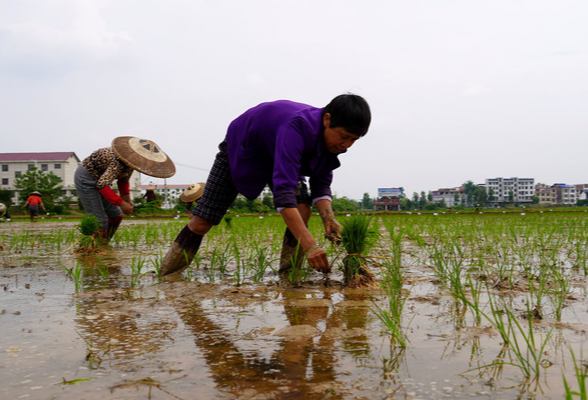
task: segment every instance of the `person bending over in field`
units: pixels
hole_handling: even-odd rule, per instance
[[[215,225],[219,224],[229,207],[240,193],[250,200],[257,198],[267,184],[272,189],[275,204],[287,227],[287,233],[304,253],[311,268],[323,272],[329,272],[330,268],[325,251],[319,246],[308,230],[307,226],[311,213],[311,204],[315,205],[322,219],[327,238],[338,241],[340,226],[335,219],[331,205],[331,193],[332,171],[340,166],[338,155],[347,151],[356,141],[367,133],[372,118],[368,103],[361,96],[350,94],[336,96],[324,109],[305,104],[284,100],[262,103],[248,110],[237,118],[229,125],[225,139],[219,144],[219,150],[206,183],[203,194],[196,207],[192,210],[193,216],[176,238],[162,262],[161,269],[162,276],[180,272],[190,264],[198,250],[204,235]],[[296,196],[307,189],[306,176],[311,190],[308,196]]]
[[[30,217],[31,222],[35,222],[38,219],[39,207],[42,207],[43,211],[47,212],[41,199],[42,195],[39,191],[34,191],[30,193],[28,198],[22,208],[27,208],[28,206]]]
[[[149,140],[128,136],[122,136],[114,139],[110,147],[101,148],[91,153],[78,167],[74,175],[74,181],[78,194],[79,199],[87,213],[96,216],[100,224],[100,231],[95,235],[109,241],[118,228],[123,218],[122,213],[129,215],[134,212],[134,205],[131,200],[129,179],[135,170],[152,177],[169,178],[175,174],[175,166],[172,161],[158,145]],[[116,180],[120,196],[110,186]]]

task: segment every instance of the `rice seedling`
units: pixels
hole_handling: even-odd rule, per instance
[[[79,243],[79,247],[74,252],[83,254],[94,253],[99,245],[99,244],[95,236],[96,232],[100,229],[100,224],[95,216],[88,214],[83,217],[78,228],[79,232],[83,235],[81,239],[74,243],[67,249],[63,252],[67,252],[70,248]]]
[[[100,368],[103,360],[92,344],[87,340],[76,330],[76,332],[81,339],[85,342],[86,346],[86,354],[85,359],[88,363],[88,367],[93,370]]]
[[[362,215],[356,215],[343,221],[341,233],[342,244],[347,253],[342,262],[342,269],[344,277],[344,283],[350,287],[363,287],[375,285],[375,277],[368,267],[370,261],[368,255],[369,251],[378,239],[378,230],[370,227],[372,220]]]
[[[466,290],[462,280],[463,265],[465,260],[461,248],[458,244],[449,244],[448,246],[440,247],[436,247],[433,253],[433,269],[435,274],[441,281],[443,285],[454,297],[461,298],[465,296]]]
[[[268,247],[257,244],[254,249],[252,253],[253,268],[252,282],[260,282],[262,281],[266,271],[271,265],[273,261],[269,253],[269,249]]]
[[[483,291],[483,282],[477,279],[473,278],[471,274],[467,274],[466,280],[469,290],[471,301],[467,302],[463,302],[470,308],[474,317],[474,320],[478,325],[481,321],[482,315],[480,311],[481,307],[481,296],[484,292]]]
[[[146,265],[146,260],[140,257],[136,258],[132,257],[130,268],[131,272],[129,282],[131,288],[135,288],[140,282],[142,277],[151,272],[151,271],[143,271]]]
[[[224,247],[218,246],[213,249],[210,255],[210,267],[211,271],[218,271],[222,275],[226,274],[228,264],[229,264],[232,258],[230,254],[230,244],[226,244]]]
[[[545,364],[544,356],[546,347],[554,328],[552,326],[538,341],[533,325],[533,314],[528,301],[526,315],[527,325],[526,330],[520,323],[512,310],[508,307],[499,307],[491,296],[488,303],[491,309],[490,314],[485,313],[481,309],[479,312],[499,333],[504,343],[508,348],[509,354],[514,357],[507,361],[501,360],[497,360],[491,364],[479,368],[489,367],[498,364],[511,365],[516,367],[520,370],[527,381],[537,382],[541,375]],[[472,308],[475,305],[470,304]]]
[[[246,272],[247,266],[247,262],[242,258],[241,253],[238,246],[235,241],[233,244],[234,255],[234,259],[236,264],[236,268],[233,274],[233,278],[234,284],[238,287],[242,285]]]
[[[151,259],[151,263],[154,270],[158,282],[161,282],[162,278],[161,273],[161,264],[163,260],[164,256],[163,251],[164,250],[160,249],[157,255]]]
[[[64,264],[61,265],[68,275],[69,276],[73,279],[75,288],[75,292],[78,292],[82,287],[82,279],[83,273],[82,268],[79,261],[77,261],[75,267],[71,268],[67,268]]]
[[[402,316],[405,304],[408,298],[409,291],[402,293],[402,285],[398,286],[398,282],[394,282],[394,278],[386,278],[380,282],[382,291],[386,296],[388,300],[387,309],[378,305],[376,301],[372,299],[372,306],[371,310],[387,329],[387,331],[395,340],[400,347],[405,348],[407,344],[407,338],[402,325]]]
[[[564,308],[567,298],[571,290],[571,281],[573,278],[570,274],[566,274],[563,268],[551,265],[549,270],[551,281],[547,293],[547,297],[549,298],[554,310],[554,314],[557,321],[561,321],[563,308]]]
[[[588,400],[588,390],[586,384],[586,379],[588,376],[588,362],[581,360],[577,360],[574,352],[570,346],[569,350],[572,358],[574,373],[578,387],[577,390],[573,390],[569,385],[564,373],[562,374],[565,391],[565,400],[573,400],[576,396],[582,400]]]
[[[586,237],[584,240],[580,239],[572,241],[573,245],[573,250],[575,255],[574,259],[573,268],[583,271],[584,275],[588,275],[588,246],[586,246]]]
[[[286,275],[289,282],[291,284],[294,286],[299,286],[301,282],[307,280],[310,273],[310,269],[304,259],[300,260],[299,257],[305,258],[304,257],[303,253],[298,251],[300,244],[298,242],[296,250],[291,257],[291,267],[288,271]]]
[[[98,272],[103,279],[105,283],[107,283],[110,277],[110,272],[108,266],[104,264],[100,258],[97,258],[98,263],[97,268]]]

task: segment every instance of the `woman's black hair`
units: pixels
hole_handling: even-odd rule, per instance
[[[371,112],[367,102],[362,96],[351,94],[345,94],[335,97],[322,111],[322,116],[329,112],[330,116],[330,128],[343,127],[349,132],[363,137],[367,133],[371,120]]]

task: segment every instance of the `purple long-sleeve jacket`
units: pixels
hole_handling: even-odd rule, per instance
[[[326,150],[323,136],[322,109],[291,101],[281,100],[261,104],[250,109],[233,121],[228,128],[226,139],[230,167],[233,181],[238,191],[251,200],[259,196],[266,184],[273,190],[275,207],[296,207],[295,190],[300,176],[309,177],[311,197],[315,198],[331,195],[332,171],[340,166],[337,155]]]

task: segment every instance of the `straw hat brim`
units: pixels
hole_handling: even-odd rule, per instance
[[[176,171],[174,163],[162,149],[153,141],[130,136],[122,136],[114,139],[112,143],[112,148],[116,156],[120,159],[127,165],[135,170],[147,175],[160,178],[168,178],[174,175]]]
[[[37,191],[34,191],[30,193],[30,195],[34,195],[41,196],[42,198],[42,194],[41,193]]]
[[[180,196],[180,199],[184,202],[190,202],[198,200],[202,195],[204,190],[205,184],[205,183],[200,182],[202,183],[196,183],[191,185],[186,189],[184,191]]]
[[[0,212],[4,212],[7,208],[5,204],[1,203],[0,204]]]

